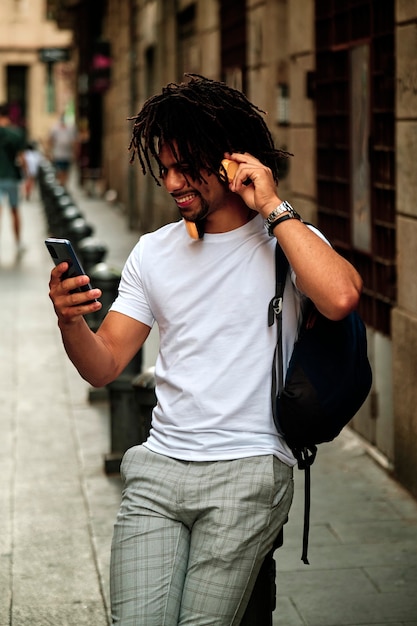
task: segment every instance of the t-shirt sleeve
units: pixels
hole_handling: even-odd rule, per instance
[[[146,297],[143,285],[141,273],[142,264],[143,244],[141,239],[130,254],[123,269],[118,290],[118,295],[111,307],[110,310],[119,312],[145,324],[152,327],[155,320]]]

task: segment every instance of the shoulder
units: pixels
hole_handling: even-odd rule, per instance
[[[4,139],[11,145],[16,149],[23,151],[25,144],[25,136],[23,130],[17,127],[11,126],[1,127],[2,134]]]
[[[132,250],[130,257],[137,261],[142,261],[144,257],[148,258],[153,262],[157,262],[160,257],[167,253],[167,249],[172,250],[173,247],[180,249],[179,238],[180,240],[180,227],[183,225],[179,222],[173,222],[165,225],[153,231],[148,232],[141,235],[137,243]]]

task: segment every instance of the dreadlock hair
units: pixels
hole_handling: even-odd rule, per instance
[[[225,152],[248,152],[254,156],[271,169],[275,182],[278,183],[279,162],[291,154],[275,148],[272,136],[261,114],[266,113],[249,101],[243,93],[220,82],[215,81],[196,74],[184,74],[191,80],[181,83],[170,83],[158,94],[147,99],[139,113],[129,119],[134,121],[131,141],[129,147],[131,154],[130,163],[137,155],[144,175],[148,170],[159,186],[161,184],[153,169],[152,162],[154,158],[159,167],[159,179],[164,169],[158,155],[160,146],[164,143],[168,144],[177,160],[187,164],[187,169],[191,178],[200,182],[205,181],[200,171],[205,170],[222,180],[219,170],[220,164]]]

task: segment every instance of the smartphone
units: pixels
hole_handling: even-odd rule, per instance
[[[221,179],[225,182],[232,182],[235,175],[239,166],[239,165],[236,161],[232,161],[224,158],[221,162],[221,166],[219,171]],[[250,185],[253,181],[248,177],[242,184],[246,186]]]
[[[53,261],[57,265],[64,261],[69,264],[69,268],[62,276],[62,280],[72,277],[86,274],[69,239],[53,238],[49,238],[45,240],[46,246]],[[71,291],[71,293],[82,291],[88,291],[92,289],[90,282],[88,284],[77,288]]]
[[[228,159],[223,159],[221,162],[221,167],[219,171],[221,179],[224,181],[232,182],[237,170],[239,165],[236,161],[232,161]]]

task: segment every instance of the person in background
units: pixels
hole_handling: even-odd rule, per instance
[[[24,156],[26,164],[26,174],[24,178],[24,194],[26,200],[30,200],[32,196],[32,193],[35,187],[39,171],[39,167],[43,156],[38,147],[37,142],[33,141],[27,143],[26,148],[24,152]]]
[[[77,157],[77,148],[78,147],[76,126],[67,124],[65,119],[65,115],[61,115],[60,119],[51,129],[48,137],[47,150],[49,157],[55,169],[57,181],[63,186],[67,186],[71,166]]]
[[[292,500],[294,456],[274,425],[271,402],[271,375],[277,329],[268,326],[268,306],[275,292],[275,247],[278,240],[291,265],[283,307],[284,371],[288,363],[307,296],[324,315],[334,320],[343,318],[358,305],[363,282],[352,265],[333,249],[318,230],[304,223],[296,211],[278,193],[278,169],[284,154],[276,148],[261,111],[238,90],[197,75],[188,75],[186,83],[170,83],[147,101],[133,120],[132,157],[138,157],[143,173],[149,173],[158,185],[162,185],[181,218],[141,237],[124,266],[118,295],[97,332],[91,331],[83,316],[99,309],[100,289],[76,293],[72,290],[88,283],[88,276],[62,279],[69,265],[64,262],[51,271],[50,292],[66,352],[84,379],[98,388],[117,378],[145,342],[155,321],[158,325],[160,342],[155,371],[157,400],[147,441],[126,451],[120,468],[124,488],[113,536],[111,564],[112,623],[122,626],[236,626],[240,624],[262,563],[287,519]]]
[[[26,174],[26,164],[24,156],[25,140],[25,136],[23,130],[12,123],[9,114],[9,108],[7,102],[0,105],[0,190],[1,202],[6,196],[12,213],[12,221],[15,241],[18,253],[23,252],[24,246],[21,240],[20,191],[20,186],[21,180]]]

